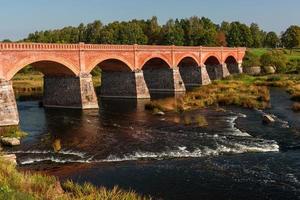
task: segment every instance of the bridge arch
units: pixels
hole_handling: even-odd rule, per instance
[[[190,56],[186,56],[181,59],[178,64],[179,72],[183,82],[186,87],[187,88],[201,85],[202,82],[201,77],[201,69],[199,65],[199,64],[195,58]]]
[[[151,97],[154,93],[161,92],[167,92],[174,91],[174,81],[173,70],[171,66],[166,59],[165,59],[161,57],[151,57],[145,61],[141,68],[143,72],[145,82],[149,90]]]
[[[225,63],[230,74],[235,74],[239,73],[239,66],[237,61],[235,57],[231,55],[229,56],[225,59]]]
[[[113,58],[97,59],[92,66],[95,66],[88,69],[90,73],[94,68],[99,67],[101,70],[101,84],[99,92],[101,97],[114,97],[131,98],[135,98],[139,95],[137,89],[137,77],[130,64],[126,60],[119,57],[115,57]]]
[[[7,79],[10,80],[22,69],[30,65],[36,70],[40,72],[44,75],[42,83],[43,89],[38,91],[42,93],[44,107],[53,107],[76,108],[98,108],[97,100],[94,94],[93,86],[90,77],[81,77],[80,71],[79,67],[75,66],[65,59],[58,57],[43,55],[36,55],[31,57],[27,57],[22,59],[14,65],[18,67],[15,67],[10,70],[7,74]]]
[[[149,69],[149,65],[151,64],[154,66],[151,66],[157,68],[162,67],[167,67],[171,69],[173,67],[172,65],[166,57],[162,55],[158,54],[154,54],[149,56],[144,59],[143,60],[139,68],[143,70],[147,68]]]
[[[20,61],[13,66],[16,66],[11,68],[6,74],[6,78],[7,80],[11,80],[20,70],[30,65],[31,65],[39,71],[46,75],[61,75],[74,76],[78,76],[80,72],[79,68],[64,59],[55,57],[47,56],[40,57],[36,58],[35,56],[33,57],[25,58]]]
[[[198,66],[200,66],[200,64],[199,60],[196,56],[192,54],[187,54],[189,55],[184,55],[179,58],[176,63],[176,66],[180,66],[178,65],[183,61],[187,59],[191,60],[193,62],[197,63]]]
[[[100,58],[99,58],[92,62],[87,68],[87,72],[89,73],[98,66],[101,69],[105,71],[133,71],[134,67],[130,64],[131,63],[122,57],[118,56],[106,56],[108,57]]]
[[[215,80],[219,77],[218,74],[218,70],[221,64],[220,60],[216,57],[216,56],[212,55],[208,57],[207,57],[204,62],[204,64],[208,73],[210,80]]]

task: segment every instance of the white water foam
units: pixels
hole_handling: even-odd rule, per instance
[[[240,129],[236,128],[236,124],[235,121],[241,116],[230,116],[226,121],[230,124],[231,128],[230,133],[232,133],[236,136],[248,137],[252,136],[250,135],[246,132],[242,132]]]
[[[216,134],[211,137],[218,138],[219,143],[216,148],[211,148],[206,146],[202,146],[189,151],[186,146],[178,146],[173,150],[158,152],[138,151],[121,156],[115,155],[109,155],[106,159],[94,160],[93,157],[86,158],[86,153],[72,151],[70,150],[63,150],[57,153],[53,151],[16,151],[10,153],[23,154],[48,154],[53,155],[40,158],[30,158],[22,160],[18,163],[25,165],[41,162],[46,162],[48,161],[56,163],[85,163],[114,162],[131,161],[149,159],[156,160],[178,158],[198,158],[208,156],[217,156],[226,153],[230,153],[237,154],[251,152],[279,152],[279,147],[276,141],[263,140],[263,141],[254,141],[249,144],[243,144],[232,141],[226,138],[220,137]],[[242,131],[237,128],[235,122],[238,117],[246,117],[244,114],[237,114],[228,118],[227,120],[230,124],[230,134],[235,136],[248,137],[252,137],[247,133]],[[58,158],[62,155],[66,156],[70,155],[79,157],[81,159],[72,159]]]
[[[85,158],[86,153],[79,152],[68,150],[62,150],[58,152],[56,152],[49,150],[42,150],[44,151],[36,150],[32,150],[27,151],[9,151],[9,153],[16,154],[38,154],[36,155],[41,154],[49,154],[64,155],[68,156],[69,155],[76,156],[81,158]]]
[[[158,160],[166,158],[194,158],[210,156],[217,156],[226,153],[232,153],[237,154],[249,152],[279,152],[279,147],[277,143],[272,144],[268,144],[262,145],[262,144],[254,146],[250,146],[239,144],[235,144],[234,147],[229,147],[222,145],[218,146],[215,150],[207,147],[205,147],[202,149],[197,148],[192,151],[188,151],[186,147],[178,147],[178,150],[157,153],[149,152],[141,152],[141,151],[119,157],[114,155],[110,155],[107,159],[92,161],[95,162],[111,162],[132,161],[146,159],[158,159]]]
[[[85,159],[87,160],[81,159],[77,159],[79,160],[73,159],[62,159],[58,158],[51,156],[53,157],[36,158],[30,158],[23,160],[19,162],[22,165],[26,165],[42,162],[50,161],[56,163],[90,163],[90,159]]]
[[[49,156],[42,158],[29,158],[18,162],[22,165],[34,164],[34,163],[50,161],[56,163],[89,163],[110,162],[114,162],[131,161],[148,159],[159,160],[163,159],[182,158],[194,158],[210,156],[217,156],[226,153],[230,153],[237,154],[249,152],[279,152],[279,147],[277,143],[273,142],[274,143],[260,144],[252,144],[252,146],[248,146],[243,144],[236,144],[238,143],[233,144],[229,147],[224,145],[219,145],[216,149],[208,148],[210,147],[196,148],[191,151],[187,151],[187,147],[183,146],[178,146],[176,150],[165,151],[161,152],[148,152],[138,151],[131,154],[127,154],[123,156],[111,155],[105,159],[97,160],[93,160],[93,157],[88,158],[84,159],[68,159],[60,158],[53,156]]]

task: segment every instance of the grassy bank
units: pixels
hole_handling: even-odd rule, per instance
[[[78,200],[92,200],[96,199],[103,200],[145,200],[150,198],[143,197],[131,191],[127,192],[120,189],[116,187],[110,190],[103,188],[97,188],[89,184],[79,185],[69,181],[61,185],[59,181],[55,177],[42,175],[41,174],[23,173],[17,171],[14,165],[5,161],[0,160],[0,199],[15,200],[34,200],[38,199],[45,200],[69,200],[73,199]]]
[[[276,74],[278,75],[273,75],[257,77],[254,80],[254,84],[259,85],[275,87],[279,87],[285,89],[291,96],[291,100],[295,101],[296,102],[292,105],[292,109],[297,112],[300,111],[300,74],[292,74],[294,75],[286,74]]]
[[[185,96],[181,97],[172,103],[170,100],[155,100],[145,106],[149,109],[155,111],[155,109],[166,111],[182,111],[203,108],[214,105],[235,105],[250,108],[258,108],[262,109],[268,107],[269,103],[269,92],[267,86],[257,86],[250,83],[250,77],[243,77],[239,76],[239,77],[216,81],[209,85],[199,87],[190,92],[188,92]]]
[[[300,49],[295,49],[291,51],[287,49],[276,49],[279,50],[283,51],[286,56],[287,56],[288,60],[296,59],[300,59]],[[250,52],[258,56],[262,56],[265,53],[269,51],[271,51],[275,49],[261,48],[254,48],[250,49],[252,48],[248,49]]]
[[[269,106],[270,97],[268,86],[280,87],[286,89],[291,95],[292,100],[300,102],[300,75],[287,75],[283,74],[275,75],[261,76],[255,77],[242,74],[228,77],[222,80],[218,80],[209,85],[199,87],[188,93],[186,95],[175,100],[173,98],[161,100],[156,100],[152,101],[146,105],[146,109],[156,112],[161,110],[164,111],[177,111],[181,112],[184,111],[204,108],[209,106],[230,105],[234,105],[249,108],[254,108],[263,109]],[[293,106],[293,110],[297,111],[299,104],[296,102]]]

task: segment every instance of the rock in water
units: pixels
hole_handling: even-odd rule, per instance
[[[274,67],[272,66],[264,66],[263,69],[264,73],[269,74],[274,74],[276,71]]]
[[[268,124],[276,122],[275,121],[275,119],[270,115],[265,114],[264,116],[263,114],[263,122]]]
[[[161,111],[159,111],[155,113],[156,115],[163,116],[165,115],[165,113]]]
[[[1,138],[1,142],[3,145],[10,146],[15,146],[20,145],[20,140],[16,138],[12,138],[5,137]]]

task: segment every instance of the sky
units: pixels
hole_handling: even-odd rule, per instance
[[[253,22],[259,24],[262,29],[279,33],[291,25],[300,25],[300,0],[0,0],[0,40],[7,39],[16,40],[25,38],[28,34],[37,30],[43,30],[61,28],[65,26],[78,26],[81,22],[88,23],[97,20],[101,20],[105,24],[117,20],[146,19],[157,16],[160,23],[164,23],[171,18],[186,18],[192,16],[202,16],[210,18],[215,23],[220,23],[223,21],[239,21],[248,24]]]

